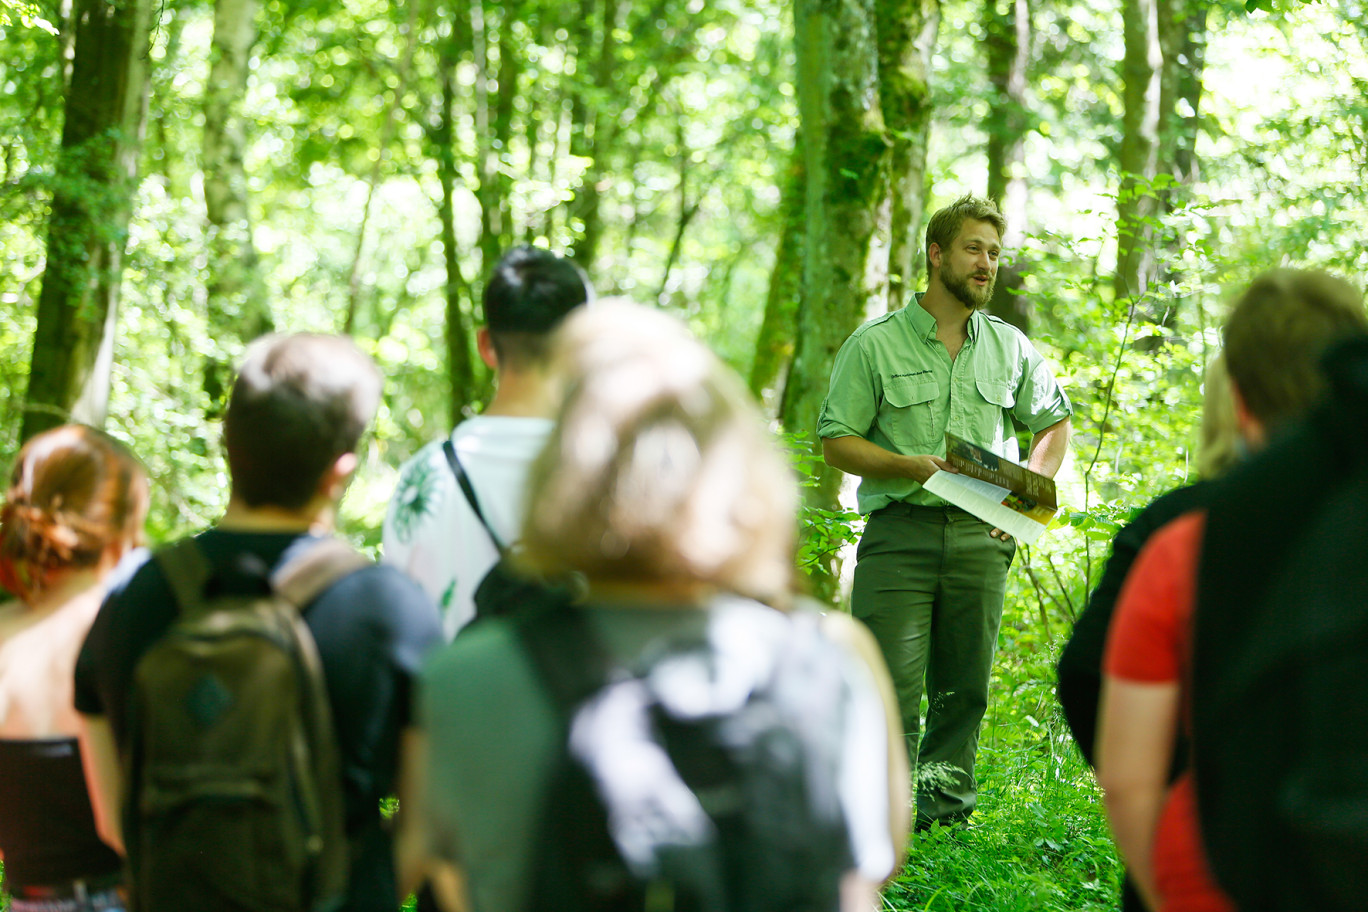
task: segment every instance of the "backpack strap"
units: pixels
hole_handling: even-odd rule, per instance
[[[302,608],[340,578],[372,564],[371,560],[339,539],[329,538],[312,545],[272,573],[269,579],[272,589],[298,608]],[[155,556],[171,589],[181,615],[193,616],[205,602],[204,593],[214,568],[194,538],[185,538],[158,549]]]
[[[554,704],[562,724],[567,726],[579,705],[607,682],[612,665],[607,649],[582,608],[568,605],[559,609],[513,616],[510,622],[548,695]]]
[[[481,508],[472,484],[458,457],[452,440],[449,436],[443,443],[443,452],[463,494],[474,513],[502,558],[506,554],[507,548],[495,531]]]
[[[157,549],[154,555],[172,591],[179,614],[190,614],[203,603],[205,587],[211,577],[213,568],[195,539],[188,537]]]
[[[371,560],[340,539],[331,537],[311,545],[300,555],[290,560],[271,574],[272,589],[301,610],[331,585],[350,573],[374,565]]]

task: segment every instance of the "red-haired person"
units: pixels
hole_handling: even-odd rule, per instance
[[[0,584],[19,599],[0,606],[0,851],[4,857],[5,884],[13,912],[78,912],[122,909],[120,858],[97,834],[78,744],[78,717],[73,705],[73,670],[79,650],[104,597],[106,579],[128,550],[140,544],[149,501],[148,478],[136,458],[124,447],[96,429],[71,424],[42,433],[21,448],[0,513]]]

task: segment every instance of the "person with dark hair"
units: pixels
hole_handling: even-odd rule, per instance
[[[256,598],[269,591],[273,573],[328,541],[339,501],[356,466],[358,444],[379,403],[381,380],[374,363],[347,338],[318,333],[263,337],[249,347],[231,393],[223,427],[231,485],[227,510],[218,524],[192,539],[209,568],[208,593]],[[396,791],[402,743],[409,727],[410,692],[422,655],[441,638],[435,607],[412,582],[393,569],[370,564],[338,578],[300,609],[321,663],[339,754],[350,870],[342,910],[394,910],[397,890],[389,832],[380,814],[380,799]],[[141,659],[179,617],[178,595],[161,560],[152,560],[110,594],[91,629],[76,668],[76,705],[88,729],[98,814],[108,842],[122,848],[121,809],[127,787],[121,762],[129,762],[133,679]],[[209,897],[185,895],[184,909],[209,908]]]
[[[977,803],[974,761],[1003,606],[1007,574],[1016,546],[1008,535],[923,489],[923,484],[936,471],[955,471],[945,460],[947,430],[1013,461],[1019,457],[1013,421],[1022,422],[1033,435],[1027,465],[1043,475],[1054,476],[1067,453],[1072,407],[1043,358],[1019,330],[983,312],[993,293],[1005,222],[994,203],[967,195],[933,215],[926,232],[928,288],[904,308],[869,321],[855,331],[838,352],[817,428],[827,464],[860,477],[857,506],[869,517],[857,554],[850,609],[874,631],[896,685],[910,755],[917,758],[917,827],[964,821]],[[929,703],[925,736],[920,740],[920,706],[925,684]]]
[[[527,468],[547,439],[557,398],[557,384],[547,356],[552,334],[568,314],[594,297],[583,272],[572,262],[543,249],[526,246],[510,250],[491,271],[483,297],[485,325],[476,335],[481,358],[495,372],[495,394],[483,412],[460,423],[449,436],[429,444],[404,464],[383,527],[384,560],[410,574],[439,606],[448,640],[475,616],[473,593],[499,557],[499,546],[511,546],[518,538]],[[479,511],[458,484],[452,459],[467,475]]]
[[[1224,912],[1234,907],[1209,874],[1196,817],[1196,785],[1191,767],[1170,784],[1175,742],[1188,734],[1193,614],[1206,515],[1202,509],[1182,516],[1152,533],[1122,587],[1107,641],[1096,749],[1097,773],[1117,844],[1140,895],[1150,908],[1164,912]],[[1362,293],[1345,281],[1316,271],[1278,269],[1261,275],[1239,296],[1224,329],[1224,351],[1240,435],[1249,449],[1259,449],[1317,402],[1327,387],[1317,365],[1334,342],[1363,334],[1368,328]],[[1219,485],[1204,496],[1208,505],[1221,496]]]
[[[149,502],[148,480],[142,466],[127,449],[97,429],[70,424],[35,436],[19,452],[0,511],[0,584],[20,600],[0,606],[0,853],[5,863],[5,886],[13,912],[88,912],[123,909],[121,859],[99,838],[83,771],[79,721],[73,703],[72,672],[82,642],[94,618],[116,565],[140,544]]]
[[[891,687],[870,634],[842,612],[823,616],[793,604],[795,479],[739,379],[675,319],[639,305],[607,302],[570,316],[557,340],[557,360],[569,390],[547,445],[531,469],[519,561],[539,574],[581,573],[588,584],[584,604],[483,619],[434,656],[423,674],[419,714],[428,749],[421,775],[424,838],[445,908],[494,912],[528,909],[642,908],[868,910],[878,883],[896,870],[907,832],[907,770]],[[563,763],[592,755],[594,785],[562,775]]]

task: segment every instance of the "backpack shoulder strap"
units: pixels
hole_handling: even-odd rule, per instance
[[[194,538],[188,537],[157,549],[153,554],[172,591],[178,611],[183,615],[192,613],[204,603],[204,589],[212,573],[212,566]]]
[[[310,546],[300,555],[291,559],[271,574],[271,585],[274,590],[297,608],[304,608],[331,585],[350,573],[374,565],[371,560],[340,539],[328,538]]]
[[[495,531],[482,510],[472,484],[457,455],[452,439],[448,436],[443,443],[443,452],[463,494],[474,513],[502,558],[506,554],[507,548]]]
[[[574,606],[566,606],[558,609],[515,616],[509,621],[563,722],[568,723],[578,706],[607,681],[611,665],[607,650],[582,609]]]

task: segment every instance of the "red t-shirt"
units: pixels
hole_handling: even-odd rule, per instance
[[[1103,669],[1112,677],[1139,683],[1177,683],[1181,686],[1182,723],[1189,726],[1188,668],[1191,654],[1191,619],[1205,519],[1205,513],[1193,512],[1173,521],[1156,532],[1143,548],[1123,586],[1108,637]],[[1171,787],[1157,825],[1153,853],[1155,876],[1163,902],[1162,912],[1235,912],[1233,905],[1211,878],[1200,838],[1192,776],[1188,770]]]

